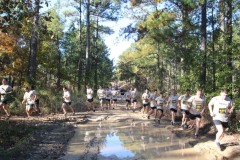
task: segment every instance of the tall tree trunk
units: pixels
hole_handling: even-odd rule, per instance
[[[224,1],[226,0],[219,0],[219,14],[220,26],[220,30],[223,32],[225,32],[225,19],[224,21],[225,17],[225,5]]]
[[[59,88],[61,84],[61,54],[60,49],[59,38],[57,34],[57,39],[56,43],[57,47],[58,51],[57,49],[58,53],[58,60],[57,75],[57,87]]]
[[[212,62],[212,88],[214,92],[216,89],[216,66],[215,59],[216,61],[215,50],[215,33],[214,24],[215,26],[214,19],[214,9],[213,4],[214,4],[212,1],[212,11],[211,15],[212,14],[211,18],[212,32],[212,57],[213,61]]]
[[[202,7],[201,26],[201,52],[203,53],[203,57],[201,69],[200,80],[200,84],[203,89],[205,88],[206,82],[206,70],[207,66],[206,61],[207,61],[206,46],[207,37],[206,30],[207,17],[206,8],[206,0],[204,0],[204,2],[201,7]]]
[[[227,53],[227,64],[230,71],[234,70],[233,69],[232,58],[232,47],[231,49],[233,35],[231,34],[233,34],[232,27],[232,0],[227,0],[227,6],[226,23],[226,27],[227,41],[226,39],[227,46],[227,50],[226,55]],[[228,83],[231,90],[232,90],[232,85],[231,85],[233,81],[232,80],[232,74],[228,74],[230,75],[227,78],[227,83]]]
[[[85,5],[87,5],[86,10],[87,8],[86,13],[87,11],[86,21],[87,25],[86,23],[87,28],[86,33],[86,66],[85,70],[86,68],[85,73],[86,71],[85,78],[85,86],[86,86],[90,79],[90,0],[87,0],[87,4]]]
[[[79,91],[81,88],[82,71],[82,55],[81,57],[82,53],[82,0],[79,0],[79,14],[80,12],[79,19],[79,50],[78,65],[78,70],[77,85]]]
[[[95,68],[94,81],[95,85],[94,83],[94,90],[96,91],[98,87],[97,88],[98,84],[98,45],[97,41],[98,43],[99,33],[99,27],[98,29],[99,25],[98,22],[99,24],[99,16],[97,15],[96,19],[97,17],[96,24],[96,38],[95,47],[97,50],[95,53]]]
[[[31,41],[31,51],[30,56],[29,73],[29,78],[31,81],[31,83],[34,83],[34,79],[36,78],[36,65],[37,67],[36,62],[37,57],[38,43],[38,33],[39,17],[40,1],[41,0],[35,0],[34,9],[34,15],[35,13],[34,21],[34,25],[32,30]]]

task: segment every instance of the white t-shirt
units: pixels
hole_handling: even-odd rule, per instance
[[[71,102],[70,96],[71,98],[71,96],[69,91],[64,91],[66,92],[63,92],[64,101],[67,102]]]
[[[105,97],[105,90],[103,89],[98,89],[97,93],[99,98],[100,99]]]
[[[203,109],[205,104],[205,100],[203,96],[200,97],[200,98],[195,95],[188,99],[188,102],[192,103],[192,106],[190,110],[190,113],[195,114],[200,114],[200,113]]]
[[[162,109],[162,111],[164,106],[165,108],[166,99],[163,97],[159,97],[161,96],[158,97],[155,99],[157,103],[157,109]]]
[[[4,100],[6,96],[5,94],[6,94],[11,91],[12,91],[12,87],[9,85],[1,85],[0,88],[0,92],[2,95],[1,96],[1,100]]]
[[[93,97],[93,90],[90,88],[88,88],[86,94],[87,92],[87,99],[92,99]]]
[[[173,109],[177,109],[178,95],[171,95],[169,98],[169,102],[170,110],[172,108]]]
[[[31,105],[34,104],[35,104],[35,95],[31,92],[30,91],[27,95],[27,104]]]
[[[130,100],[131,96],[131,92],[129,91],[125,92],[125,94],[126,100]]]
[[[157,104],[155,98],[156,100],[157,95],[155,93],[151,93],[149,96],[150,102],[150,107],[156,107]]]
[[[217,96],[215,98],[214,96],[211,100],[210,99],[209,106],[213,106],[213,113],[215,116],[214,115],[213,120],[219,120],[223,122],[228,122],[228,112],[229,112],[228,108],[232,106],[232,100],[228,97],[225,98],[227,99],[222,99],[221,96]]]
[[[113,99],[117,99],[118,91],[117,90],[113,90],[111,91],[112,97]]]
[[[142,98],[143,101],[142,102],[143,104],[147,104],[149,100],[149,94],[145,93],[143,93]]]
[[[111,90],[107,90],[105,91],[106,95],[106,99],[111,99],[112,94]]]
[[[191,96],[189,95],[190,96],[184,95],[181,96],[177,99],[180,100],[181,105],[181,109],[188,110],[189,110],[188,105],[189,107],[188,100]]]
[[[137,95],[137,91],[136,90],[132,90],[134,91],[131,91],[131,97],[132,99],[136,99]]]

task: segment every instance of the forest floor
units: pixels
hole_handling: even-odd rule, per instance
[[[74,115],[69,114],[66,119],[62,114],[55,114],[39,116],[33,116],[30,120],[24,117],[18,116],[13,116],[8,120],[4,120],[2,116],[0,124],[5,123],[9,124],[14,123],[15,127],[22,125],[26,126],[25,130],[27,131],[26,136],[20,135],[23,137],[18,141],[14,142],[2,143],[0,150],[0,159],[19,159],[17,160],[25,159],[32,159],[36,160],[49,159],[59,159],[64,156],[69,140],[73,137],[75,132],[75,128],[77,124],[82,124],[89,123],[88,118],[90,117],[87,115],[91,115],[91,119],[100,120],[106,119],[107,118],[100,114],[105,111],[98,111],[94,112],[78,112]],[[180,126],[171,126],[170,123],[169,117],[164,117],[163,120],[169,122],[166,128],[172,131],[177,137],[185,139],[189,139],[189,144],[194,148],[204,154],[209,154],[208,159],[212,160],[217,159],[240,159],[240,137],[239,133],[226,132],[225,136],[221,143],[223,147],[222,151],[218,150],[214,143],[215,135],[216,131],[214,126],[210,123],[206,121],[202,120],[202,125],[200,131],[200,137],[197,139],[194,138],[194,127],[188,129],[184,129]],[[136,117],[136,114],[142,114],[138,111],[137,113],[129,112],[128,111],[128,115],[124,110],[120,109],[113,112],[120,114],[122,118],[129,119],[129,114]],[[149,121],[145,118],[140,116],[137,118],[144,120]],[[1,131],[4,128],[0,128]],[[32,130],[26,130],[29,128]],[[1,141],[5,141],[2,138]]]

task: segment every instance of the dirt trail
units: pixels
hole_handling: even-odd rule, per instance
[[[143,117],[139,110],[133,113],[132,111],[124,109],[121,105],[121,107],[114,110],[107,111],[103,111],[89,112],[79,112],[74,115],[70,115],[65,119],[62,114],[50,115],[39,117],[34,117],[30,121],[22,117],[16,117],[12,116],[10,120],[19,120],[26,121],[32,123],[37,126],[45,125],[47,127],[42,127],[35,136],[28,154],[27,159],[33,159],[37,160],[44,159],[62,159],[66,153],[67,148],[69,140],[73,137],[74,133],[79,134],[76,132],[76,127],[80,126],[84,126],[91,125],[95,123],[102,125],[106,122],[135,124],[139,123],[150,124],[148,129],[152,129],[156,128],[163,127],[172,132],[181,139],[187,140],[190,145],[197,151],[201,153],[207,154],[207,159],[211,160],[230,159],[239,160],[240,158],[238,156],[240,152],[240,138],[239,134],[232,135],[228,133],[226,135],[223,139],[223,151],[219,151],[216,147],[214,141],[214,136],[215,132],[214,127],[210,127],[206,133],[203,132],[198,140],[193,138],[194,129],[183,130],[179,125],[171,126],[168,117],[163,118],[160,125],[153,121],[153,116],[149,121],[147,118]],[[97,148],[91,147],[97,143],[96,139],[93,139],[87,144],[89,148],[88,152],[97,154],[99,152]],[[83,155],[82,159],[91,159],[90,155]],[[22,152],[27,152],[24,148]]]

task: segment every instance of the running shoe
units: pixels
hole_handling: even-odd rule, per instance
[[[195,134],[195,138],[198,138],[200,136],[197,134]]]

